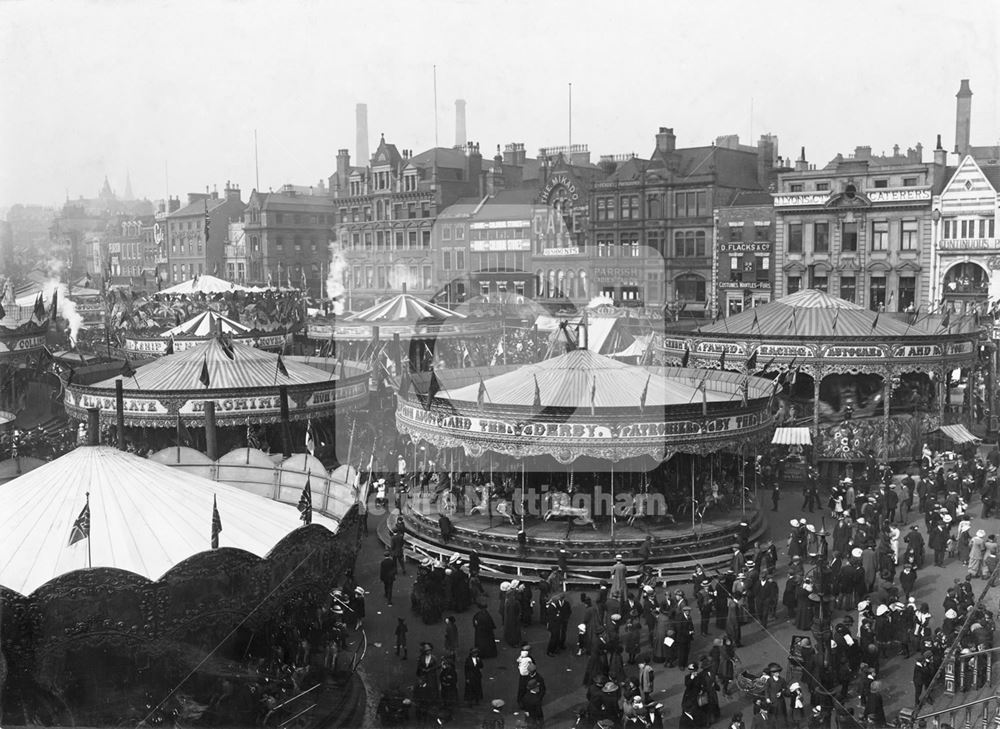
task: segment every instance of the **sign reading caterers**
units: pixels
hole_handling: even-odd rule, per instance
[[[429,411],[419,407],[404,404],[399,407],[400,418],[411,422],[445,431],[489,435],[503,435],[519,437],[553,439],[610,439],[614,440],[651,439],[674,436],[737,432],[759,426],[762,422],[760,414],[750,413],[701,421],[682,420],[669,422],[608,424],[586,423],[565,423],[541,422],[513,423],[503,420],[455,415],[443,412]]]

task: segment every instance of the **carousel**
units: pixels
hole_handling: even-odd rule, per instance
[[[255,329],[223,314],[209,309],[200,312],[189,319],[161,332],[156,333],[140,330],[132,330],[126,333],[124,347],[125,353],[136,358],[144,358],[165,355],[171,348],[175,353],[198,345],[221,333],[234,341],[275,352],[282,350],[286,342],[286,332],[284,327],[264,331],[259,329]]]
[[[753,449],[771,438],[772,420],[767,406],[772,384],[746,373],[712,372],[673,367],[632,366],[583,348],[522,367],[469,368],[403,376],[396,413],[397,430],[410,437],[414,463],[399,462],[400,472],[416,475],[400,515],[416,557],[449,558],[452,553],[479,552],[483,576],[505,579],[545,576],[559,562],[568,562],[567,583],[593,586],[607,575],[618,554],[634,572],[641,567],[665,580],[686,579],[695,564],[722,566],[737,547],[762,533],[762,523],[753,504]]]
[[[0,411],[5,412],[5,426],[12,422],[17,414],[29,407],[29,398],[35,397],[46,403],[49,398],[50,384],[38,365],[45,352],[46,337],[50,326],[50,315],[39,294],[34,301],[22,306],[17,303],[9,282],[0,282],[0,383]]]
[[[980,330],[972,318],[907,313],[897,315],[874,311],[816,290],[805,290],[708,324],[691,333],[666,335],[661,353],[665,362],[687,361],[693,366],[704,368],[734,367],[753,359],[759,374],[775,380],[778,425],[810,429],[814,458],[835,470],[845,469],[847,463],[863,461],[907,461],[918,457],[926,435],[944,424],[954,371],[972,371],[976,365]]]
[[[473,318],[403,292],[363,311],[336,318],[318,318],[308,322],[306,335],[311,344],[321,350],[337,351],[350,359],[367,359],[379,341],[398,341],[409,353],[410,361],[415,363],[418,370],[426,369],[433,359],[445,355],[445,350],[460,353],[494,336],[496,328],[495,322]]]
[[[26,725],[40,720],[55,726],[158,723],[166,713],[182,718],[185,704],[203,704],[223,679],[244,691],[262,681],[260,670],[291,622],[327,606],[330,582],[353,565],[357,547],[356,511],[337,519],[310,510],[307,520],[298,508],[97,443],[93,441],[0,487],[5,508],[0,516],[0,587],[2,651],[8,670],[5,684],[0,682],[0,702],[7,722]],[[150,696],[169,697],[154,722]],[[234,715],[230,723],[245,724]]]
[[[335,460],[338,436],[335,418],[367,403],[370,371],[341,361],[335,371],[328,371],[218,335],[201,344],[133,368],[127,363],[122,373],[91,385],[68,383],[63,403],[70,417],[84,422],[88,408],[99,408],[103,425],[110,426],[118,422],[117,398],[122,398],[125,441],[153,448],[170,445],[176,428],[178,444],[195,446],[206,451],[212,460],[234,447],[245,446],[269,450],[268,443],[289,457],[292,443],[303,443],[307,431],[311,432],[322,460]]]

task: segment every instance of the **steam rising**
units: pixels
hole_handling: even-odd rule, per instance
[[[342,314],[344,310],[344,279],[347,266],[337,241],[331,241],[329,246],[330,254],[330,262],[329,271],[326,282],[326,296],[332,300],[333,310],[336,315]]]

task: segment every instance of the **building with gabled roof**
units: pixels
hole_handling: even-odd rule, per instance
[[[187,203],[166,216],[167,283],[177,283],[206,273],[218,276],[224,271],[225,247],[228,241],[229,222],[243,217],[244,207],[239,186],[227,182],[221,198],[217,191],[210,193],[189,193]]]

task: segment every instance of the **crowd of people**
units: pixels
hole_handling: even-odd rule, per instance
[[[548,575],[501,583],[498,589],[481,579],[479,554],[453,554],[449,559],[419,563],[410,606],[425,625],[444,623],[439,650],[422,639],[413,699],[421,716],[448,716],[462,698],[473,706],[484,702],[483,677],[496,669],[496,661],[511,661],[519,679],[516,694],[482,704],[484,727],[502,726],[505,707],[521,712],[531,728],[544,725],[545,666],[560,654],[579,666],[586,697],[583,726],[658,727],[673,713],[682,727],[705,727],[720,723],[730,696],[738,692],[752,697],[752,711],[730,716],[732,725],[830,727],[835,721],[886,725],[884,678],[888,665],[911,660],[913,693],[906,700],[910,704],[933,699],[952,646],[961,654],[973,654],[957,680],[959,690],[975,689],[985,682],[984,650],[993,647],[995,615],[977,600],[977,580],[996,579],[997,537],[975,523],[968,506],[980,500],[986,517],[995,509],[999,453],[986,459],[972,456],[946,460],[929,455],[899,475],[882,468],[821,488],[814,471],[803,491],[805,518],[792,520],[787,541],[735,545],[727,568],[711,574],[696,567],[688,585],[666,585],[650,573],[630,574],[621,558],[597,588],[578,595],[564,591],[566,553]],[[788,621],[798,634],[785,662],[761,666],[740,654],[748,635]],[[921,572],[961,560],[967,575],[954,581],[940,607],[919,599]],[[684,673],[680,706],[670,710],[655,698],[656,673],[671,670]],[[404,567],[405,532],[400,521],[379,570],[384,583]],[[460,653],[454,615],[472,610],[473,642]],[[535,621],[548,631],[545,656],[538,660],[523,631]],[[405,620],[401,640],[397,631],[397,655],[406,658]],[[829,533],[816,522],[820,516],[835,523]],[[392,585],[383,585],[391,604]]]

